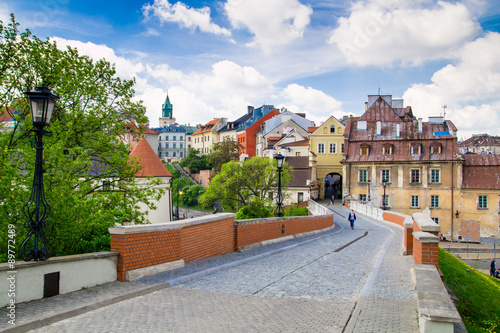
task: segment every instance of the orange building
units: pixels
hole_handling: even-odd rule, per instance
[[[265,121],[270,119],[275,116],[279,115],[281,113],[276,109],[274,109],[267,114],[251,125],[237,132],[237,139],[239,143],[243,146],[243,153],[248,155],[250,157],[256,156],[256,133],[261,130],[262,125]]]

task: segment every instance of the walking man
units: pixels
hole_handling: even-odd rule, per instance
[[[351,213],[349,213],[348,219],[350,223],[351,229],[354,229],[354,221],[356,220],[356,216],[353,210],[351,210]]]
[[[491,259],[490,268],[490,276],[494,276],[496,269],[496,263],[494,259]]]

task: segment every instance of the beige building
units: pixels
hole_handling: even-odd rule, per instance
[[[333,194],[339,199],[341,198],[343,173],[342,166],[340,162],[343,158],[344,146],[344,125],[332,115],[331,117],[314,130],[310,136],[310,150],[316,157],[316,174],[317,178],[315,180],[320,187],[319,192],[320,198],[330,198]]]
[[[217,118],[205,124],[200,126],[198,130],[192,134],[191,139],[191,147],[199,150],[203,154],[209,154],[212,150],[212,146],[217,143],[222,142],[219,134],[219,130],[225,127],[227,122],[227,118]]]
[[[360,200],[377,207],[383,207],[409,215],[430,208],[431,218],[439,224],[444,235],[450,235],[456,219],[455,213],[458,208],[462,184],[462,158],[459,153],[455,127],[451,122],[440,117],[431,117],[427,123],[415,118],[410,107],[403,107],[403,100],[395,100],[389,95],[374,95],[369,97],[365,113],[360,117],[351,117],[346,125],[344,158],[341,162],[343,166],[343,193],[351,200]],[[457,231],[453,230],[454,236]]]

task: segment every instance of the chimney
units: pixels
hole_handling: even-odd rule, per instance
[[[422,128],[422,118],[419,118],[418,121],[418,132],[421,133],[422,133],[423,129]]]
[[[397,138],[401,137],[401,124],[396,124],[396,136]]]
[[[254,109],[254,107],[253,106],[249,106],[247,107],[248,109],[247,113],[250,115],[253,113]]]
[[[377,121],[376,124],[376,135],[379,136],[381,135],[381,121]]]

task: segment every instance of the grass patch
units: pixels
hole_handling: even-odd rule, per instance
[[[500,333],[500,280],[485,274],[469,266],[454,256],[443,249],[439,249],[439,266],[444,276],[444,281],[457,297],[458,301],[457,308],[469,333],[478,332],[496,332]]]

